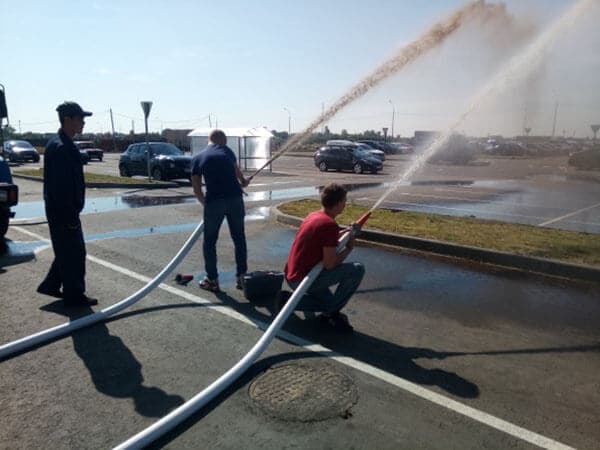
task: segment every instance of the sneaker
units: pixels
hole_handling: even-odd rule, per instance
[[[65,306],[72,307],[93,306],[98,304],[98,300],[94,298],[89,297],[85,294],[81,294],[80,296],[72,298],[63,298],[63,302]]]
[[[37,291],[39,293],[45,295],[51,296],[57,298],[63,298],[63,294],[61,290],[57,288],[53,289],[49,288],[42,283],[38,286]]]
[[[243,274],[236,276],[236,288],[239,290],[243,290],[244,286],[244,274]]]
[[[211,280],[207,277],[205,277],[199,284],[199,288],[212,292],[219,292],[220,288],[217,280]]]
[[[350,324],[348,319],[346,315],[340,312],[338,312],[331,314],[321,314],[319,317],[321,321],[325,323],[333,329],[340,332],[348,333],[352,333],[354,329]]]

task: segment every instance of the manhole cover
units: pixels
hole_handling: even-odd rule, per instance
[[[280,366],[269,370],[254,381],[249,388],[250,397],[258,407],[268,414],[286,421],[320,421],[338,416],[347,417],[349,409],[358,402],[358,390],[352,379],[344,374],[327,365],[299,365],[294,364]]]

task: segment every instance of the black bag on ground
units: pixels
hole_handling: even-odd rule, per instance
[[[251,302],[275,298],[281,289],[284,277],[284,273],[280,271],[264,270],[254,271],[243,276],[243,290],[245,298]]]

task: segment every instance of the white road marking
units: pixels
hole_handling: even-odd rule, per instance
[[[596,204],[585,208],[583,208],[568,214],[546,221],[542,223],[538,224],[538,226],[545,226],[559,221],[564,219],[578,214],[584,211],[596,208],[596,207],[600,206],[600,202]]]
[[[21,227],[17,226],[11,226],[11,229],[20,231],[22,233],[31,237],[35,238],[36,240],[43,241],[50,243],[50,240],[39,235],[35,233],[29,231]]]
[[[279,331],[278,336],[284,340],[337,361],[342,364],[364,373],[426,400],[512,436],[540,447],[555,450],[575,450],[574,448],[537,433],[531,431],[487,413],[471,407],[418,385],[407,380],[355,359],[338,353],[326,347],[301,338],[285,331]],[[252,320],[227,306],[215,304],[211,301],[166,284],[162,283],[157,287],[163,290],[192,302],[208,306],[226,316],[266,331],[269,324],[258,320]],[[91,255],[87,255],[87,259],[93,262],[147,284],[151,278]],[[13,228],[39,240],[47,241],[46,238],[18,227]]]

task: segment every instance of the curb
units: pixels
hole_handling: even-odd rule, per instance
[[[579,280],[596,283],[600,283],[600,268],[563,262],[556,260],[519,255],[510,253],[485,249],[477,247],[459,245],[445,242],[365,229],[361,231],[360,240],[387,245],[460,258],[482,263],[490,264],[557,277]],[[297,227],[301,224],[303,219],[283,213],[275,206],[276,221]]]
[[[84,186],[91,188],[118,188],[155,189],[179,187],[179,184],[175,183],[165,182],[156,182],[151,183],[125,183],[91,182],[86,182]],[[12,178],[19,178],[34,181],[43,182],[42,178],[33,176],[20,174],[16,173],[12,173]]]

